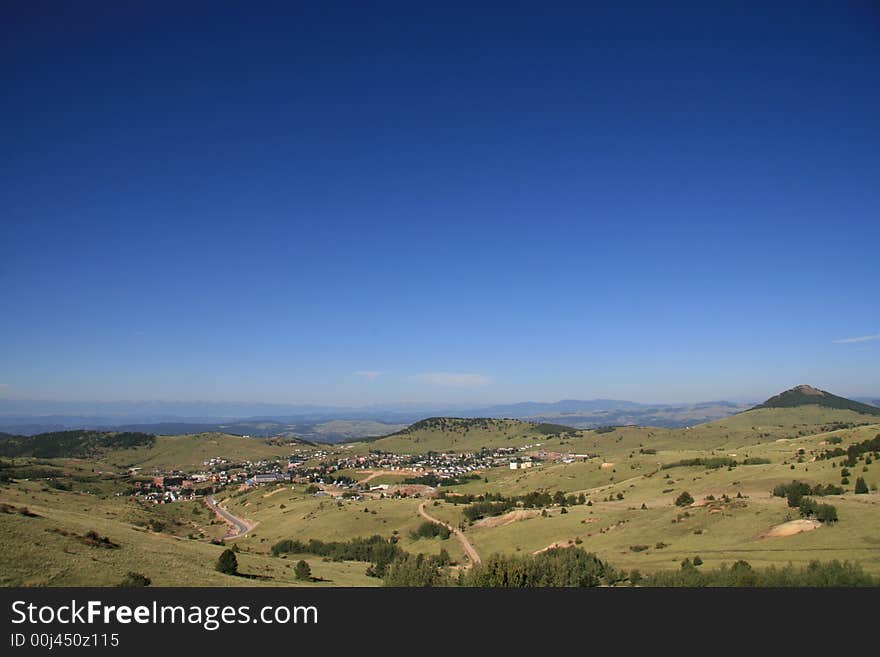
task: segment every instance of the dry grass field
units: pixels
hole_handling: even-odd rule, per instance
[[[858,562],[866,571],[880,576],[880,465],[868,456],[858,462],[842,494],[816,498],[837,508],[837,523],[818,523],[800,518],[797,511],[770,491],[795,479],[811,484],[841,485],[841,458],[816,459],[831,444],[842,449],[880,434],[878,418],[844,410],[810,407],[759,409],[688,429],[622,427],[611,430],[543,434],[527,423],[504,419],[466,430],[449,420],[377,440],[329,448],[329,457],[378,449],[412,454],[441,449],[463,451],[492,446],[528,446],[529,453],[590,454],[592,458],[567,463],[548,460],[531,469],[488,468],[472,481],[439,489],[447,493],[512,497],[537,490],[583,496],[584,503],[540,509],[516,509],[470,523],[453,497],[426,500],[426,510],[435,518],[461,529],[482,558],[494,553],[531,555],[553,546],[577,545],[619,568],[647,573],[675,569],[682,560],[699,556],[707,568],[744,559],[756,567],[836,560]],[[222,491],[216,498],[233,514],[256,525],[250,533],[226,542],[237,546],[241,577],[226,576],[213,569],[222,546],[213,544],[228,529],[199,501],[147,506],[116,493],[122,466],[194,468],[210,457],[250,459],[284,456],[303,446],[279,445],[230,436],[206,435],[159,438],[153,447],[114,451],[93,462],[62,459],[41,462],[59,474],[80,475],[69,490],[55,490],[39,480],[14,480],[0,484],[0,549],[5,557],[0,584],[36,586],[67,585],[114,586],[131,570],[147,575],[155,585],[198,586],[269,585],[376,586],[383,580],[366,575],[368,562],[330,560],[314,555],[272,555],[272,546],[282,540],[341,542],[378,535],[395,541],[404,552],[437,555],[445,549],[454,564],[469,565],[456,537],[415,538],[412,533],[426,520],[417,513],[422,497],[382,498],[374,494],[355,500],[330,495],[316,496],[300,484]],[[376,483],[399,483],[400,474],[352,470],[344,474]],[[318,581],[296,581],[291,567],[305,557]],[[735,459],[736,467],[683,464],[698,459]],[[861,476],[873,488],[866,494],[854,495],[854,479]],[[117,548],[89,543],[89,532],[108,538]],[[676,506],[675,499],[686,490],[694,500],[689,506]]]

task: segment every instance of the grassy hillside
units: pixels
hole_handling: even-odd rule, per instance
[[[175,436],[157,436],[136,432],[108,432],[84,430],[74,430],[40,434],[33,436],[13,436],[0,441],[0,457],[13,458],[27,457],[41,459],[74,459],[92,462],[103,467],[148,467],[190,469],[200,467],[204,460],[214,457],[222,457],[228,460],[255,460],[288,455],[296,448],[302,447],[303,443],[292,438],[251,438],[219,433],[209,433]]]
[[[83,494],[43,491],[37,484],[24,484],[0,487],[0,510],[0,546],[6,566],[0,572],[0,586],[116,586],[130,570],[141,573],[152,579],[153,586],[295,586],[305,584],[296,580],[293,574],[294,560],[283,560],[249,552],[245,545],[238,555],[240,572],[255,577],[238,577],[221,574],[213,569],[217,559],[224,548],[203,540],[193,540],[163,532],[158,533],[132,523],[130,503],[121,498],[104,499]],[[381,582],[363,575],[367,564],[354,562],[335,563],[307,557],[314,575],[328,581],[309,584],[328,586],[373,586]],[[86,540],[89,532],[108,538],[116,547],[104,547]],[[19,511],[26,508],[30,516]]]
[[[297,538],[302,540],[345,541],[357,537],[366,538],[377,534],[387,538],[400,537],[399,545],[407,551],[415,553],[436,554],[444,547],[454,559],[463,559],[462,551],[456,540],[425,539],[413,540],[410,535],[424,520],[416,513],[421,500],[413,498],[399,499],[372,499],[355,501],[312,496],[304,492],[304,487],[280,486],[272,490],[260,489],[243,494],[233,494],[225,500],[228,509],[236,515],[258,523],[254,532],[234,541],[257,552],[267,551],[280,539]]]
[[[761,408],[747,411],[716,421],[681,429],[664,430],[653,428],[639,428],[643,436],[650,436],[651,446],[694,449],[717,449],[757,444],[783,439],[791,439],[837,429],[877,423],[878,417],[871,415],[865,415],[849,410],[810,405],[791,408]]]
[[[826,391],[820,390],[808,385],[801,385],[772,397],[756,408],[786,408],[810,405],[817,405],[825,407],[850,410],[858,413],[870,415],[880,415],[880,408],[874,406],[838,396]]]
[[[112,450],[139,447],[150,447],[155,443],[154,435],[137,432],[110,432],[86,430],[71,430],[45,433],[32,436],[6,436],[0,443],[0,457],[17,457],[26,456],[42,458],[89,458]]]
[[[532,493],[563,493],[569,502],[547,501],[538,507],[510,506],[499,514],[480,518],[466,512],[471,500],[451,495],[441,501],[430,488],[419,489],[419,497],[382,497],[378,490],[350,500],[351,490],[327,484],[318,496],[299,483],[243,490],[226,489],[216,497],[234,514],[256,524],[252,531],[236,540],[242,571],[259,579],[230,578],[212,569],[221,548],[210,543],[227,529],[197,501],[150,506],[116,495],[124,466],[194,468],[213,456],[244,460],[285,456],[303,447],[222,434],[158,437],[150,445],[103,452],[96,458],[42,460],[31,458],[4,464],[8,477],[0,486],[0,548],[6,557],[0,585],[114,585],[131,569],[165,585],[291,585],[295,560],[306,557],[322,585],[370,586],[382,581],[366,575],[366,562],[333,562],[314,555],[272,555],[272,545],[286,539],[342,542],[379,535],[412,554],[438,555],[444,550],[457,564],[467,564],[464,547],[455,536],[414,537],[425,520],[418,511],[424,501],[429,514],[463,530],[465,537],[483,558],[495,552],[525,556],[555,545],[579,545],[620,569],[650,573],[677,569],[683,559],[699,556],[707,569],[742,559],[756,567],[835,559],[856,561],[869,573],[880,574],[880,457],[875,448],[854,448],[880,435],[880,418],[849,409],[814,405],[759,408],[707,424],[680,429],[629,426],[580,431],[514,420],[431,418],[379,439],[329,448],[327,457],[313,456],[311,464],[377,448],[388,452],[475,451],[481,447],[522,446],[544,461],[529,470],[489,467],[463,484],[436,489],[453,494],[509,499]],[[839,520],[831,524],[800,517],[799,510],[771,491],[794,480],[835,490],[814,500],[835,506]],[[104,547],[87,539],[91,531],[120,547]],[[396,482],[400,476],[384,474],[369,483]],[[675,500],[686,491],[694,501],[680,507]],[[869,491],[856,495],[855,484],[861,477]],[[56,477],[70,489],[56,489],[48,477]],[[564,454],[591,454],[565,463]],[[366,476],[353,469],[339,474]]]
[[[280,456],[290,455],[292,451],[303,447],[302,443],[293,439],[280,439],[246,438],[239,436],[217,433],[205,433],[201,434],[176,436],[157,436],[153,445],[114,451],[104,459],[117,466],[151,468],[167,468],[190,469],[200,467],[205,460],[215,457],[220,457],[233,461],[253,461]]]
[[[542,423],[538,424],[520,420],[498,419],[427,418],[391,435],[348,444],[356,451],[377,450],[399,453],[424,453],[430,451],[470,451],[485,447],[517,447],[540,443],[547,449],[566,448],[573,452],[594,450],[610,443],[642,445],[648,443],[702,449],[720,448],[727,444],[735,445],[750,444],[811,434],[824,430],[878,422],[877,416],[843,408],[815,405],[794,407],[760,407],[711,422],[678,429],[654,427],[628,426],[581,430],[558,424]]]
[[[567,507],[565,514],[558,505],[518,512],[469,524],[464,515],[465,504],[434,500],[428,502],[429,513],[455,526],[465,526],[465,534],[483,557],[492,553],[529,554],[555,544],[578,544],[619,568],[636,569],[644,573],[677,569],[681,560],[699,555],[708,568],[744,558],[756,567],[835,559],[857,561],[869,572],[880,574],[880,495],[874,490],[865,495],[854,495],[855,477],[862,476],[872,487],[880,482],[880,466],[870,457],[858,462],[847,485],[842,485],[841,459],[816,459],[826,449],[847,447],[880,434],[880,423],[829,428],[865,416],[835,409],[808,408],[805,416],[788,409],[765,409],[687,431],[630,427],[601,432],[589,431],[547,438],[544,449],[595,452],[599,457],[583,462],[546,464],[529,470],[488,469],[483,478],[444,490],[466,494],[514,496],[538,490],[585,496],[586,503]],[[455,539],[409,540],[409,532],[419,524],[416,499],[342,501],[312,497],[282,488],[277,494],[255,491],[230,498],[230,509],[260,523],[254,536],[239,540],[256,551],[268,550],[277,538],[339,540],[376,533],[389,537],[396,530],[406,551],[435,554],[442,546],[460,563],[464,554]],[[792,527],[798,528],[798,512],[770,491],[795,479],[815,484],[841,486],[845,493],[816,499],[836,506],[840,521],[809,531],[784,535]],[[431,442],[442,436],[449,439],[455,423],[433,423],[414,428],[411,433]],[[675,505],[675,498],[686,490],[696,501],[685,509]],[[714,461],[737,463],[734,467],[709,467]]]
[[[590,503],[571,506],[564,515],[559,508],[549,508],[547,517],[535,512],[500,524],[477,522],[464,532],[482,555],[498,552],[513,554],[531,553],[554,544],[578,544],[616,566],[646,572],[676,568],[682,559],[698,555],[709,567],[744,559],[756,566],[788,563],[805,564],[814,559],[835,559],[857,561],[869,572],[880,573],[880,497],[873,489],[868,495],[854,495],[852,481],[844,487],[845,494],[821,499],[838,507],[840,522],[810,532],[767,538],[763,537],[774,528],[798,517],[797,510],[788,507],[785,500],[771,495],[774,486],[796,479],[814,484],[841,485],[841,461],[812,459],[839,438],[841,448],[874,437],[880,429],[878,424],[787,439],[783,438],[730,451],[689,449],[684,445],[647,454],[624,442],[605,444],[602,458],[584,463],[554,464],[526,471],[492,470],[488,475],[489,483],[471,482],[454,490],[474,494],[489,492],[508,496],[539,489],[584,494]],[[741,463],[735,467],[710,468],[684,465],[663,468],[699,456],[707,458],[729,458]],[[462,523],[464,506],[444,502],[431,511],[452,524]],[[880,465],[866,460],[851,468],[873,485],[880,482]],[[674,504],[675,497],[687,490],[696,500],[693,507],[681,509]],[[741,465],[746,458],[759,462],[755,465]]]
[[[397,425],[380,422],[361,420],[356,421],[350,420],[333,420],[315,425],[314,432],[318,440],[322,442],[343,442],[370,437],[382,436],[392,432],[404,429],[406,425],[399,424]]]
[[[414,424],[403,430],[393,434],[354,445],[359,448],[401,453],[425,453],[429,451],[471,451],[478,450],[482,447],[517,447],[547,440],[549,436],[559,432],[578,432],[560,425],[536,424],[518,420],[482,418],[476,419],[452,418],[429,418]]]

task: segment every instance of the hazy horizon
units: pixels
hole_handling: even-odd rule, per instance
[[[0,416],[31,416],[93,413],[124,416],[152,410],[157,413],[163,413],[170,417],[185,419],[189,415],[173,415],[174,408],[179,408],[193,416],[199,415],[194,409],[224,409],[225,417],[236,418],[247,414],[254,415],[275,413],[281,415],[286,410],[291,412],[328,411],[402,411],[424,409],[447,409],[473,410],[497,406],[510,406],[532,404],[550,405],[565,402],[626,402],[647,406],[655,405],[662,406],[689,405],[722,402],[742,404],[757,403],[785,390],[781,388],[768,393],[739,397],[711,397],[687,400],[626,399],[608,396],[586,397],[571,396],[559,399],[525,399],[485,401],[474,400],[469,402],[404,400],[358,404],[336,403],[312,403],[248,400],[211,400],[201,399],[181,400],[159,399],[77,400],[25,399],[0,398]],[[880,394],[872,393],[848,394],[825,389],[844,398],[880,399]],[[241,409],[239,414],[232,412],[235,408]]]
[[[194,396],[186,398],[172,398],[159,395],[148,397],[83,398],[33,397],[15,396],[10,393],[10,386],[0,388],[0,414],[3,407],[18,403],[30,404],[85,405],[159,404],[176,405],[260,405],[273,406],[341,408],[357,408],[408,406],[439,407],[444,406],[461,408],[529,403],[551,404],[563,401],[623,401],[651,405],[695,404],[716,401],[741,402],[761,401],[798,385],[806,384],[847,398],[880,398],[880,387],[864,389],[850,389],[818,384],[814,381],[804,380],[757,386],[749,390],[724,394],[683,397],[665,396],[660,393],[651,396],[616,394],[599,392],[566,394],[561,396],[505,397],[495,397],[473,394],[443,397],[370,399],[360,400],[324,398],[299,400],[278,398],[260,399],[234,398],[210,398]]]

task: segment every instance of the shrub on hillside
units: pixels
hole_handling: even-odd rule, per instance
[[[825,522],[832,523],[838,520],[836,508],[832,505],[819,503],[815,502],[812,498],[805,497],[800,501],[799,510],[802,517],[814,517],[817,521],[825,523]]]
[[[295,576],[297,580],[308,580],[311,576],[311,569],[308,563],[304,560],[300,560],[296,565],[294,571]]]
[[[98,547],[110,549],[117,549],[121,546],[114,542],[107,536],[100,536],[96,531],[92,530],[80,537],[78,537],[81,542],[92,547]]]
[[[151,579],[148,577],[140,573],[129,571],[118,586],[126,588],[141,587],[148,587],[151,583]]]
[[[694,499],[687,491],[683,491],[675,500],[675,505],[682,507],[689,506],[694,503]]]
[[[410,532],[410,536],[413,540],[417,540],[421,538],[429,538],[439,537],[444,540],[448,539],[450,535],[450,531],[447,527],[428,521],[426,521],[421,523],[417,529]]]
[[[217,571],[229,575],[236,575],[238,572],[238,564],[236,554],[230,549],[225,549],[218,559],[215,567]]]
[[[736,461],[727,457],[713,457],[709,458],[697,457],[698,458],[685,459],[663,465],[661,469],[667,469],[677,467],[693,466],[704,467],[708,469],[718,469],[724,467],[733,467],[737,465]]]

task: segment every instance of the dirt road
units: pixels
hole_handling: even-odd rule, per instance
[[[221,507],[217,503],[211,495],[205,498],[206,505],[210,508],[223,520],[231,527],[225,538],[233,538],[245,535],[256,526],[243,519],[237,517]]]
[[[422,502],[418,509],[419,514],[430,522],[443,526],[450,530],[460,542],[472,565],[481,563],[481,558],[473,546],[460,530],[428,514],[425,508],[426,502]]]

